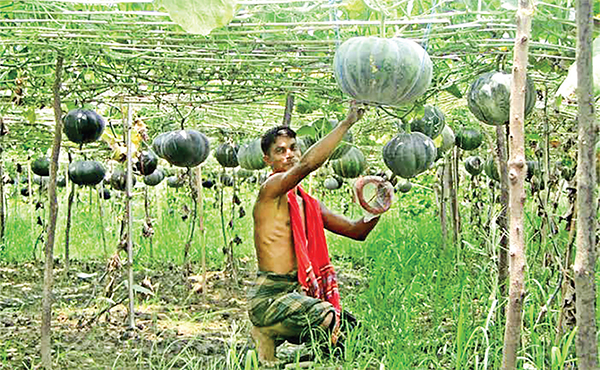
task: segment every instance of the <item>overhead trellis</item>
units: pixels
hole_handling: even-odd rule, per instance
[[[129,103],[154,107],[175,118],[174,106],[192,113],[193,123],[223,130],[243,131],[252,135],[278,121],[283,114],[280,104],[265,104],[282,102],[291,91],[301,98],[321,99],[325,105],[342,102],[344,98],[335,83],[330,66],[337,46],[351,36],[366,35],[409,38],[424,45],[434,62],[434,81],[425,97],[444,98],[449,106],[455,105],[475,75],[487,70],[509,67],[515,32],[514,11],[509,1],[447,1],[425,0],[386,1],[382,0],[316,1],[271,0],[241,1],[232,22],[206,36],[185,33],[156,2],[145,0],[93,1],[59,0],[0,0],[0,109],[9,120],[33,121],[45,115],[34,113],[50,104],[54,62],[58,52],[66,58],[62,101],[70,108],[86,103],[115,105]],[[534,65],[533,78],[554,90],[574,58],[575,32],[571,1],[551,0],[537,3],[530,46],[530,62]],[[295,120],[311,119],[300,114],[295,116]],[[238,115],[231,106],[244,107]]]

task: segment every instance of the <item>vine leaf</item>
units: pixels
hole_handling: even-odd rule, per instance
[[[172,20],[183,28],[186,32],[194,34],[207,35],[215,28],[225,26],[230,22],[234,15],[236,7],[236,0],[163,0],[158,3],[159,7],[166,9]]]

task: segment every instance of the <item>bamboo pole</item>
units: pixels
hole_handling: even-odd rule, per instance
[[[598,366],[598,349],[595,300],[596,296],[595,277],[596,220],[597,204],[595,191],[596,181],[596,158],[595,153],[596,131],[594,112],[592,48],[593,21],[592,12],[592,2],[588,0],[579,0],[576,7],[577,31],[577,71],[578,135],[577,196],[578,211],[577,218],[577,251],[573,268],[576,293],[576,318],[578,329],[576,343],[579,370],[596,370]]]
[[[63,59],[62,55],[58,55],[56,63],[55,76],[53,87],[54,100],[53,105],[56,122],[50,167],[49,198],[50,208],[49,217],[49,221],[47,225],[47,238],[45,248],[45,256],[44,283],[42,301],[42,316],[40,345],[41,359],[42,366],[46,369],[52,369],[51,346],[51,327],[52,305],[53,269],[54,258],[53,252],[57,218],[58,212],[58,204],[56,194],[56,182],[58,167],[58,160],[60,152],[62,135],[62,113],[60,105],[60,95],[61,77],[63,66]]]
[[[510,198],[509,202],[510,212],[509,255],[510,273],[509,299],[506,314],[506,322],[503,351],[502,370],[511,370],[516,369],[517,353],[519,347],[522,316],[523,301],[525,296],[524,277],[525,263],[525,245],[523,211],[525,199],[524,182],[526,171],[526,164],[524,152],[524,127],[527,61],[528,55],[528,44],[531,33],[531,20],[533,13],[533,8],[530,0],[519,0],[519,7],[516,15],[517,27],[517,33],[515,41],[512,75],[509,129],[510,133],[509,140],[509,164]]]
[[[135,299],[133,287],[134,285],[133,262],[133,246],[132,242],[133,222],[133,216],[131,210],[133,180],[132,165],[132,145],[131,136],[132,114],[131,105],[127,105],[127,119],[123,121],[124,125],[124,134],[126,138],[127,152],[126,175],[126,205],[127,227],[127,246],[128,262],[127,266],[128,270],[128,288],[129,304],[128,325],[130,329],[135,329],[135,310]]]

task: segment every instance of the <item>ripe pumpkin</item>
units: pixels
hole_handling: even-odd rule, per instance
[[[73,162],[69,165],[68,174],[70,180],[74,183],[78,185],[86,185],[93,186],[99,184],[104,178],[105,174],[105,170],[103,166],[99,162],[91,160],[86,160],[84,161],[77,161]]]
[[[467,98],[468,106],[471,112],[482,122],[491,125],[503,125],[509,122],[510,98],[512,79],[512,74],[501,72],[492,71],[481,75],[471,84]],[[535,104],[535,88],[531,79],[528,76],[526,81],[525,104],[525,117],[531,112]]]
[[[324,180],[323,185],[326,189],[331,190],[335,190],[340,188],[341,187],[341,183],[333,177],[329,177]]]
[[[83,144],[93,142],[99,139],[103,132],[105,127],[105,121],[101,116],[92,110],[82,109],[76,109],[71,111],[63,118],[64,126],[63,131],[69,140],[78,144]]]
[[[483,161],[481,157],[477,156],[471,156],[467,158],[466,157],[464,164],[464,166],[466,170],[470,175],[475,176],[479,175],[483,170]]]
[[[383,147],[382,154],[384,162],[393,173],[405,179],[409,179],[427,170],[436,159],[437,151],[433,140],[427,136],[419,132],[413,132],[411,133],[401,133],[392,139]]]
[[[215,150],[213,154],[218,163],[222,166],[228,168],[236,168],[239,164],[237,157],[237,155],[239,148],[238,144],[233,144],[225,142],[219,145]]]
[[[156,169],[158,164],[158,156],[151,150],[141,151],[137,158],[137,162],[135,163],[134,168],[137,171],[142,175],[149,175],[153,173]]]
[[[339,159],[331,161],[334,173],[343,178],[355,178],[359,176],[364,170],[366,166],[366,160],[361,150],[356,147],[351,147],[349,151],[343,156]]]
[[[261,146],[261,138],[257,138],[241,146],[237,154],[237,158],[240,166],[243,168],[250,170],[259,170],[265,167],[264,156]]]
[[[333,70],[338,85],[342,91],[360,102],[367,102],[395,106],[406,104],[415,100],[427,90],[432,78],[432,63],[426,51],[419,45],[412,41],[400,38],[394,38],[388,39],[376,37],[354,37],[344,42],[335,53],[333,64]]]
[[[443,112],[438,108],[434,106],[426,105],[424,107],[424,114],[422,118],[416,119],[411,122],[411,131],[423,133],[434,140],[439,134],[440,135],[445,126],[445,116]]]
[[[458,130],[456,134],[456,138],[455,142],[458,147],[464,150],[468,151],[477,149],[483,142],[483,137],[482,133],[478,130],[474,129],[463,129]]]
[[[121,169],[117,168],[113,171],[113,172],[110,178],[110,183],[114,190],[125,191],[126,189],[126,178],[127,180],[126,172]],[[136,177],[132,175],[132,185],[133,187],[136,183]]]
[[[174,166],[181,167],[194,167],[205,161],[210,151],[210,145],[208,140],[205,135],[195,130],[187,129],[189,130],[178,130],[158,135],[153,142],[153,150],[161,157],[165,159]]]
[[[145,176],[144,176],[143,180],[146,185],[151,186],[155,186],[159,184],[163,180],[165,176],[164,172],[161,168],[157,168],[154,172]]]
[[[490,156],[485,162],[483,166],[484,171],[487,176],[488,177],[493,180],[499,182],[500,180],[500,176],[499,167],[496,158],[492,156]]]
[[[45,157],[41,157],[34,160],[31,164],[31,169],[33,173],[39,176],[49,176],[50,169],[50,165],[49,158]]]

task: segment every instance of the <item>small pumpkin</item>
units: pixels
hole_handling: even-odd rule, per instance
[[[335,190],[340,188],[341,186],[340,182],[334,178],[333,177],[329,177],[324,180],[323,185],[326,189],[331,190]]]
[[[110,179],[110,183],[113,189],[121,191],[125,191],[126,190],[126,186],[127,176],[126,172],[119,168],[116,168],[111,175]],[[132,188],[136,183],[136,177],[132,175]]]
[[[238,144],[233,144],[226,142],[219,145],[215,150],[213,154],[218,163],[222,166],[228,168],[236,168],[239,164],[237,157],[237,155],[239,148]]]
[[[137,171],[142,175],[149,175],[153,173],[156,169],[158,165],[158,156],[151,150],[145,150],[140,152],[137,158],[137,162],[135,163],[134,168]]]
[[[258,138],[242,145],[239,149],[237,156],[238,162],[241,167],[249,170],[259,170],[265,167],[264,156],[261,146],[261,138]]]
[[[155,186],[159,184],[163,180],[165,176],[164,172],[161,168],[157,168],[155,171],[148,175],[144,176],[143,180],[146,185],[151,186]]]
[[[412,184],[411,182],[407,180],[407,181],[399,183],[396,188],[396,189],[402,193],[408,193],[412,188]]]
[[[396,175],[405,179],[409,179],[427,170],[436,159],[437,151],[433,140],[427,136],[419,132],[412,132],[410,133],[401,133],[392,139],[383,147],[382,154],[386,166]]]
[[[359,176],[364,170],[366,166],[366,160],[361,150],[356,147],[351,147],[351,149],[343,156],[339,159],[331,161],[333,170],[335,174],[344,178],[355,178]]]
[[[491,157],[488,157],[483,166],[484,171],[487,177],[497,182],[501,181],[500,180],[500,176],[499,167],[496,158],[493,156],[489,156]]]
[[[460,148],[467,151],[474,150],[480,147],[483,142],[483,135],[479,130],[467,128],[464,128],[457,131],[455,143]]]
[[[68,172],[69,179],[74,183],[78,185],[84,185],[93,186],[99,184],[104,178],[106,172],[103,166],[99,162],[91,160],[86,160],[82,161],[77,161],[73,162],[69,165]]]
[[[468,106],[471,112],[482,122],[491,125],[503,125],[509,122],[511,85],[512,83],[512,74],[501,72],[492,71],[481,75],[471,84],[467,98]],[[526,80],[525,103],[525,116],[529,115],[535,104],[535,88],[532,80],[528,76]]]
[[[160,156],[173,165],[179,167],[194,167],[202,163],[208,157],[210,150],[210,145],[208,140],[205,135],[195,130],[188,129],[173,131],[165,134],[158,135],[153,142],[153,150]]]
[[[31,169],[33,173],[39,176],[49,176],[50,170],[50,163],[49,158],[45,157],[41,157],[34,160],[31,164]]]
[[[204,188],[211,189],[214,185],[214,181],[211,180],[211,179],[207,179],[202,181],[202,185]]]
[[[181,177],[175,175],[173,176],[169,176],[167,179],[167,186],[173,188],[179,188],[183,186],[184,186],[185,182]]]
[[[66,177],[63,175],[59,175],[57,178],[57,186],[60,187],[65,187],[66,185]]]
[[[483,170],[483,161],[481,157],[477,156],[471,156],[467,158],[466,157],[464,164],[465,170],[472,176],[476,176],[480,174]]]
[[[440,135],[445,126],[445,116],[443,112],[437,107],[428,105],[425,105],[423,117],[416,119],[411,122],[411,131],[416,132],[420,132],[424,134],[433,139],[434,139]]]
[[[76,109],[71,111],[63,118],[64,126],[63,131],[69,140],[78,144],[83,144],[93,142],[99,139],[103,132],[105,127],[105,122],[103,118],[94,111],[85,109]]]
[[[353,37],[343,43],[337,50],[334,57],[333,68],[336,81],[341,90],[358,101],[395,106],[406,104],[412,102],[425,93],[432,79],[432,63],[426,51],[418,44],[413,41],[401,38]]]

